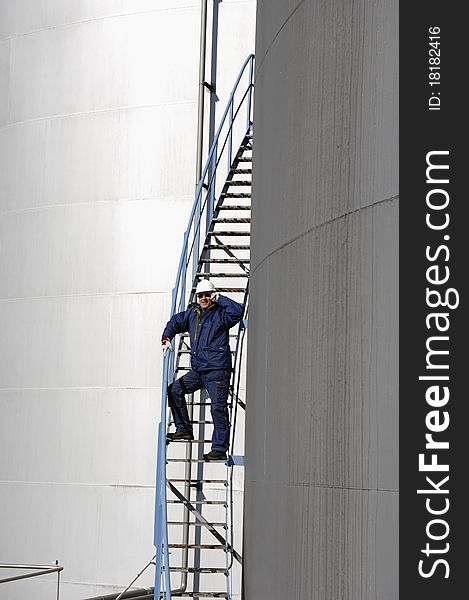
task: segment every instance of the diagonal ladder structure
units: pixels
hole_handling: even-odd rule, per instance
[[[171,315],[184,310],[195,298],[195,287],[203,277],[212,280],[219,292],[228,295],[245,306],[244,319],[229,332],[232,361],[229,404],[231,434],[228,462],[204,462],[203,454],[210,449],[213,424],[210,418],[210,400],[204,390],[187,397],[189,414],[194,430],[194,441],[167,441],[167,433],[172,424],[167,405],[167,387],[173,380],[182,376],[190,369],[189,334],[178,335],[174,341],[175,352],[167,352],[163,359],[162,405],[158,434],[158,450],[155,507],[155,531],[154,538],[156,557],[154,598],[241,598],[242,558],[242,534],[244,427],[244,345],[247,323],[248,285],[250,258],[251,184],[252,166],[252,105],[254,56],[250,54],[241,69],[215,137],[201,178],[185,235],[178,272],[172,298]]]

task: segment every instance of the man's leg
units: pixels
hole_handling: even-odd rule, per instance
[[[229,417],[227,404],[229,389],[230,372],[227,370],[218,370],[207,373],[204,377],[204,385],[211,399],[211,412],[214,425],[212,440],[212,450],[224,453],[228,452],[229,444],[229,435],[230,431],[229,422]]]
[[[192,434],[192,425],[189,418],[185,396],[185,394],[193,393],[203,387],[203,383],[201,378],[196,372],[191,370],[186,374],[172,383],[168,388],[168,402],[172,412],[174,422],[178,433],[187,432]]]

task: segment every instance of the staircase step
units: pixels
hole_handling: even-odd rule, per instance
[[[225,545],[221,544],[173,544],[169,543],[167,548],[177,548],[184,549],[182,548],[195,549],[225,549]]]
[[[196,459],[176,458],[168,458],[167,457],[166,462],[174,462],[183,463],[187,462],[196,463],[201,463],[212,464],[210,463],[209,463],[203,459]]]
[[[226,567],[217,568],[203,567],[205,568],[181,567],[170,567],[170,572],[175,572],[198,573],[226,573]]]
[[[203,263],[222,263],[237,264],[241,263],[246,264],[250,263],[250,259],[227,258],[222,259],[216,258],[212,258],[210,259],[201,259],[200,262]]]
[[[196,521],[196,522],[191,521],[188,523],[185,521],[168,521],[168,525],[191,526],[200,526],[205,527],[205,525],[201,524],[202,523]],[[219,527],[225,527],[225,523],[221,522],[210,522],[211,527],[212,526]],[[198,502],[194,501],[194,505]]]
[[[208,420],[201,421],[195,420],[191,420],[190,423],[193,424],[213,424],[213,421],[206,421]],[[173,421],[170,421],[169,424],[173,424]]]
[[[229,598],[228,593],[226,592],[215,592],[193,591],[185,591],[183,592],[179,592],[175,594],[171,593],[172,598],[180,597],[197,598]]]
[[[196,501],[191,501],[191,504],[198,504],[217,505],[221,505],[225,507],[226,507],[226,505],[225,501],[205,500],[198,500]],[[176,504],[185,504],[185,502],[181,500],[177,500],[169,499],[168,498],[167,503]]]
[[[251,193],[245,192],[238,192],[240,193],[232,192],[225,192],[221,194],[220,193],[220,198],[251,198]]]
[[[252,151],[252,145],[246,144],[248,145],[241,145],[239,148],[239,150],[244,151]]]
[[[231,172],[235,174],[252,174],[252,169],[247,169],[237,168],[233,168],[235,169],[231,169]]]
[[[248,245],[239,245],[231,244],[227,245],[221,244],[223,245],[216,245],[211,244],[207,245],[204,245],[204,250],[206,249],[221,250],[227,249],[228,250],[250,250],[250,246]]]
[[[233,217],[229,218],[222,217],[224,218],[214,218],[213,217],[212,222],[217,223],[250,223],[252,218],[248,217]]]
[[[227,181],[227,185],[232,186],[250,186],[252,185],[252,181],[246,180],[240,180],[232,179]]]
[[[252,157],[241,157],[237,159],[236,158],[236,162],[252,162]]]
[[[206,236],[221,236],[219,237],[226,236],[250,236],[250,232],[244,231],[209,231]]]
[[[237,210],[251,210],[251,206],[249,205],[223,205],[218,208],[218,210],[228,210],[232,211]]]
[[[172,483],[190,483],[193,485],[201,483],[207,483],[226,484],[227,482],[226,480],[222,479],[193,479],[189,480],[185,479],[168,479],[166,480]]]
[[[192,443],[192,444],[196,443],[200,444],[205,443],[211,443],[211,440],[199,440],[193,439],[195,440],[170,440],[171,445],[172,444],[177,443]]]
[[[247,273],[221,273],[211,272],[210,274],[210,278],[220,277],[227,278],[238,278],[242,277],[246,278],[250,275]],[[203,272],[196,273],[196,277],[201,278],[206,277],[207,273]]]

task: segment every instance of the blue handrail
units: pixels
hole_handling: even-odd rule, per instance
[[[216,156],[217,148],[227,116],[231,106],[235,100],[235,95],[242,77],[244,75],[247,66],[252,64],[254,60],[254,55],[250,55],[246,60],[241,69],[230,96],[212,145],[200,180],[196,189],[195,200],[190,214],[188,226],[185,233],[184,246],[186,249],[191,231],[193,228],[195,233],[199,233],[202,214],[207,205],[207,200],[210,196],[207,189],[207,197],[203,206],[202,204],[202,194],[204,190],[204,184],[211,190],[214,174],[218,169],[213,169],[211,180],[206,183],[204,183],[213,160],[217,167],[221,160]],[[172,315],[176,310],[176,304],[178,287],[181,278],[187,271],[184,267],[184,248],[180,259],[176,280],[176,284],[173,290],[173,302],[171,310]],[[248,83],[246,90],[249,90],[247,95],[243,96],[242,101],[247,98],[247,108],[251,109],[252,104],[251,101],[253,85],[252,77],[254,69],[250,68]],[[239,113],[239,105],[234,120],[228,123],[228,130],[226,137],[232,132],[234,122]],[[251,121],[251,115],[248,113],[247,120],[248,124],[242,131],[243,137]],[[192,253],[198,257],[199,247],[192,245]],[[197,210],[199,215],[197,220],[194,219]],[[186,256],[187,262],[190,256]]]
[[[251,54],[245,61],[236,80],[214,139],[200,180],[196,189],[195,198],[183,240],[183,246],[174,287],[172,291],[171,316],[178,311],[183,311],[190,299],[192,288],[199,263],[200,249],[200,239],[205,239],[214,210],[216,194],[216,182],[224,182],[231,168],[233,144],[237,147],[251,126],[252,120],[253,68],[255,56]],[[171,600],[170,571],[166,506],[166,430],[168,421],[167,406],[167,387],[173,381],[175,357],[173,351],[166,351],[163,361],[161,415],[158,431],[157,464],[156,475],[154,540],[156,551],[156,563],[154,600]],[[226,150],[228,160],[226,174],[216,177],[222,164],[222,156]],[[244,114],[242,108],[246,108],[246,122],[240,125],[240,115]],[[241,88],[241,99],[237,99],[238,88]],[[245,76],[246,82],[244,87],[239,86]],[[192,270],[188,270],[192,258]],[[205,201],[201,200],[205,190]],[[205,230],[202,228],[205,220]],[[186,285],[189,277],[189,287]]]

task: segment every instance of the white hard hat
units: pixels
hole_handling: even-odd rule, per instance
[[[212,282],[207,279],[203,279],[197,284],[196,291],[196,295],[202,292],[213,292],[215,291],[215,287]]]

